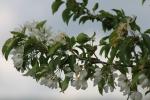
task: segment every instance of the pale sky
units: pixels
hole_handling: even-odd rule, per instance
[[[126,100],[126,97],[123,97],[122,93],[120,93],[118,88],[114,93],[103,94],[105,96],[101,96],[98,92],[97,87],[93,87],[91,83],[89,87],[86,91],[81,90],[77,91],[73,87],[69,87],[69,88],[64,94],[59,92],[61,90],[52,90],[44,86],[39,85],[36,81],[29,77],[25,77],[20,74],[22,73],[17,72],[15,68],[13,66],[11,59],[8,60],[10,61],[6,61],[0,51],[0,100],[45,100],[49,99],[66,100],[81,100],[85,99],[89,100],[93,99],[94,100],[112,100],[110,99],[119,100]],[[71,35],[76,35],[76,34],[81,32],[85,32],[89,33],[94,31],[100,33],[99,36],[103,35],[101,29],[100,23],[94,23],[88,22],[88,23],[84,25],[80,25],[76,23],[71,22],[68,26],[64,24],[61,18],[61,11],[54,15],[52,15],[51,10],[51,4],[53,0],[0,0],[0,48],[1,48],[5,40],[9,37],[10,37],[10,33],[8,33],[16,27],[18,27],[28,21],[39,20],[48,20],[48,25],[52,26],[54,31],[57,32],[63,31]],[[136,15],[138,19],[138,24],[140,24],[143,28],[144,29],[150,28],[150,24],[149,20],[150,16],[149,10],[150,12],[150,3],[145,4],[147,5],[142,6],[140,0],[92,0],[95,1],[101,1],[100,6],[102,8],[109,10],[115,8],[123,8],[127,14],[128,15]],[[150,100],[150,94],[143,99],[146,100]],[[94,3],[90,2],[90,6]]]

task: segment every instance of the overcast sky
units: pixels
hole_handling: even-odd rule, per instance
[[[25,77],[20,74],[20,73],[16,71],[11,60],[7,61],[6,62],[0,51],[0,100],[17,100],[15,99],[22,100],[45,100],[50,99],[67,100],[81,100],[86,98],[88,100],[94,99],[95,100],[101,99],[102,100],[112,100],[110,99],[119,100],[126,100],[126,97],[123,97],[121,93],[117,90],[113,93],[104,94],[104,96],[100,96],[98,92],[97,87],[93,87],[91,83],[89,87],[87,90],[83,91],[82,90],[78,91],[71,87],[67,90],[64,94],[59,92],[61,90],[52,90],[44,86],[39,85],[36,81],[29,77]],[[90,33],[94,31],[99,33],[99,36],[103,35],[102,34],[100,23],[94,23],[88,22],[88,23],[84,25],[80,25],[77,23],[73,23],[71,22],[68,27],[66,24],[64,24],[61,18],[61,11],[54,15],[52,15],[51,10],[51,4],[53,0],[0,0],[0,48],[1,48],[4,42],[10,35],[9,31],[10,31],[28,21],[39,20],[48,20],[48,25],[52,26],[54,31],[57,32],[65,32],[71,35],[76,35],[77,33],[84,32]],[[128,16],[129,15],[136,15],[138,19],[138,24],[142,26],[143,29],[146,29],[150,27],[150,23],[149,17],[150,19],[150,12],[149,14],[150,8],[149,3],[143,6],[141,6],[141,4],[140,0],[90,0],[93,1],[101,1],[100,3],[100,7],[104,9],[111,10],[109,9],[115,8],[124,9]],[[150,95],[144,98],[144,100],[149,100]],[[90,6],[94,3],[90,2]]]

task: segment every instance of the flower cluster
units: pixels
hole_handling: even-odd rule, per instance
[[[74,66],[74,70],[76,75],[75,80],[74,78],[71,82],[71,85],[77,89],[78,91],[80,88],[84,90],[88,87],[87,80],[85,79],[87,75],[87,71],[86,70],[81,68],[81,67],[76,64]]]
[[[139,80],[140,85],[141,83],[142,88],[146,88],[146,87],[150,86],[150,81],[145,74],[141,74],[141,76],[140,74],[138,78]]]
[[[129,95],[130,93],[130,83],[126,76],[127,75],[121,74],[118,79],[118,86],[120,87],[120,91],[123,92],[124,95]]]
[[[47,45],[49,45],[52,41],[51,42],[52,38],[52,33],[51,35],[52,31],[51,33],[51,28],[48,28],[43,25],[43,27],[42,28],[38,28],[37,25],[41,22],[37,22],[35,21],[31,23],[30,22],[26,22],[26,24],[24,24],[24,26],[26,29],[26,31],[27,35],[32,37],[32,36],[37,38],[35,39],[42,41],[42,42],[46,42]]]
[[[131,100],[142,100],[142,94],[140,92],[136,91],[132,92],[130,96]]]
[[[18,69],[22,69],[23,61],[24,48],[25,47],[22,46],[18,47],[14,49],[13,48],[12,55],[13,55],[12,58],[14,65],[15,68]]]
[[[65,45],[66,44],[66,40],[65,37],[68,36],[64,33],[59,33],[61,34],[56,35],[54,39],[54,43],[59,42]]]
[[[45,76],[47,77],[42,77],[40,80],[40,84],[43,85],[50,87],[48,88],[56,89],[57,88],[58,78],[56,75],[50,75],[52,74]]]
[[[102,77],[101,69],[100,68],[96,68],[95,70],[94,77],[94,86],[95,86],[101,81]]]
[[[43,27],[39,29],[38,27],[37,29],[37,26],[39,22],[35,22],[35,21],[31,23],[27,22],[24,26],[25,27],[27,32],[29,36],[33,36],[37,38],[39,40],[43,42],[46,42],[47,45],[58,42],[62,42],[60,43],[65,44],[66,43],[65,38],[66,34],[65,33],[55,34],[57,35],[53,34],[52,35],[51,28],[48,28],[43,26]]]

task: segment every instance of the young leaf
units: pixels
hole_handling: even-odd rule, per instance
[[[112,63],[117,53],[118,49],[117,46],[116,48],[112,48],[110,54],[109,63]]]
[[[143,33],[149,33],[150,35],[150,29],[148,29]]]
[[[84,5],[86,6],[88,4],[88,0],[83,0]]]
[[[95,3],[95,4],[92,10],[95,11],[98,9],[99,5],[99,3]]]
[[[145,96],[146,95],[150,93],[150,90],[149,90],[145,92]]]
[[[53,46],[49,48],[48,53],[50,55],[52,55],[60,48],[61,44],[62,43],[57,42],[56,44],[52,45]]]
[[[11,31],[11,34],[15,35],[22,34],[21,32]]]
[[[46,21],[46,20],[39,22],[36,26],[37,29],[40,29],[45,25]]]
[[[100,94],[103,95],[103,89],[105,84],[105,80],[103,78],[98,84],[98,89]]]
[[[68,25],[69,21],[73,14],[71,14],[69,9],[65,9],[62,14],[63,21]]]
[[[60,84],[61,90],[61,92],[64,92],[68,87],[70,79],[69,77],[65,77],[64,81]]]
[[[35,78],[36,74],[39,70],[39,66],[37,60],[36,62],[32,67],[32,68],[27,71],[24,75],[25,76],[33,76],[31,77]]]
[[[142,0],[142,6],[144,4],[146,0]]]
[[[102,55],[104,51],[105,55],[105,58],[108,57],[109,52],[111,47],[109,46],[111,45],[107,44],[105,45],[101,48],[100,53]]]
[[[149,51],[150,53],[150,39],[149,35],[145,34],[142,34],[143,40],[145,44]]]
[[[15,38],[11,38],[7,40],[3,46],[2,51],[3,55],[5,55],[5,58],[7,61],[8,57],[8,56],[11,50],[15,47],[16,43],[17,40]]]
[[[87,34],[81,33],[77,36],[77,41],[79,44],[83,44],[89,41],[90,39],[90,38]]]
[[[79,25],[81,22],[83,25],[86,21],[90,19],[90,17],[88,16],[82,16],[79,21]]]
[[[125,17],[125,15],[123,10],[113,9],[112,9],[117,15],[119,17]]]
[[[52,5],[52,12],[54,15],[55,11],[56,13],[59,8],[64,2],[61,0],[55,0]]]
[[[137,73],[135,74],[133,74],[135,75],[131,77],[133,77],[132,80],[131,85],[131,89],[136,89],[137,84],[139,75],[141,74]]]
[[[69,67],[70,67],[73,72],[74,70],[74,65],[76,62],[76,56],[75,55],[71,55],[68,57]]]

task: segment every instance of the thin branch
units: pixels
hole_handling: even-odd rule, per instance
[[[133,65],[127,66],[126,66],[122,64],[118,64],[105,62],[99,59],[98,58],[96,55],[97,54],[93,54],[97,57],[95,58],[91,58],[90,60],[85,58],[83,58],[78,55],[77,56],[73,50],[70,50],[72,54],[73,53],[79,60],[88,60],[93,64],[98,64],[99,63],[103,65],[109,65],[116,69],[119,69],[118,66],[127,67],[135,67]]]

